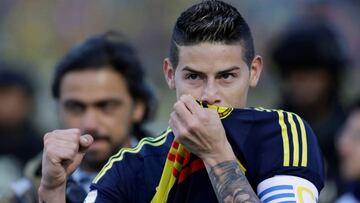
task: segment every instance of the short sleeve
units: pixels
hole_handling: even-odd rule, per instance
[[[256,146],[248,150],[253,150],[256,155],[250,158],[248,156],[249,163],[256,186],[262,181],[277,175],[290,175],[303,178],[314,184],[319,192],[323,187],[324,173],[322,156],[314,133],[310,126],[296,114],[279,110],[273,110],[268,112],[266,119],[259,119],[259,122],[253,128],[247,146]]]

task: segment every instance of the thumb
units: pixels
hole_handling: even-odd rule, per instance
[[[88,134],[84,134],[86,135],[82,135],[80,138],[80,145],[79,152],[86,152],[86,150],[90,147],[94,140],[92,136]]]

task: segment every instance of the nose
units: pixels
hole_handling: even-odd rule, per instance
[[[95,111],[89,110],[83,115],[82,122],[82,129],[86,132],[96,132],[99,125],[98,117]]]
[[[219,93],[217,85],[215,81],[216,80],[213,80],[209,79],[206,83],[202,93],[201,100],[203,102],[205,102],[212,105],[216,105],[220,103],[221,101],[219,97]]]

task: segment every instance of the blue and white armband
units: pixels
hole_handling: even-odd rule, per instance
[[[317,203],[319,194],[317,188],[309,181],[303,178],[287,175],[278,175],[263,181],[258,185],[257,190],[258,196],[261,201],[265,203]]]

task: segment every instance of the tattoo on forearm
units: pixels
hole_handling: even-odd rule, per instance
[[[218,201],[221,203],[260,203],[260,201],[251,187],[247,180],[245,176],[240,169],[235,159],[230,161],[226,161],[216,165],[210,168],[209,176],[217,197]]]

